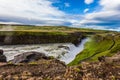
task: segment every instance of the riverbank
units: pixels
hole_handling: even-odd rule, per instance
[[[119,33],[115,33],[117,34],[103,34],[93,35],[93,38],[92,36],[90,41],[86,43],[85,48],[82,52],[77,55],[76,58],[68,65],[76,65],[84,61],[95,62],[93,61],[98,61],[98,58],[102,56],[106,57],[110,57],[114,55],[120,51],[120,45],[119,47],[120,42],[120,38]]]

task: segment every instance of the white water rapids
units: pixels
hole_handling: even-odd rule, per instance
[[[77,54],[83,51],[85,43],[89,40],[87,37],[85,40],[84,38],[81,42],[80,44],[79,42],[79,45],[77,47],[75,46],[70,47],[70,49],[69,53],[66,54],[60,58],[60,60],[65,62],[67,64],[74,60]]]
[[[48,56],[52,56],[60,60],[65,62],[67,64],[71,62],[73,59],[74,61],[75,56],[79,53],[84,49],[84,45],[89,39],[87,38],[85,39],[83,39],[79,45],[77,47],[71,43],[64,43],[48,44],[41,44],[35,45],[37,44],[33,45],[8,45],[0,46],[0,49],[3,49],[4,50],[4,54],[7,58],[7,61],[14,59],[14,56],[21,54],[21,53],[33,51],[44,53]],[[60,47],[61,46],[63,47]]]

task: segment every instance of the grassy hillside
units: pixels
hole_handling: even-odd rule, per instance
[[[83,32],[92,32],[90,33],[96,32],[100,33],[104,32],[108,32],[110,31],[100,30],[89,29],[81,28],[76,28],[64,26],[26,26],[20,25],[22,26],[18,25],[12,25],[14,26],[6,25],[0,25],[0,30],[5,30],[9,31],[7,30],[14,31],[26,31],[39,32],[67,32],[67,33],[71,32],[69,33],[78,31]]]
[[[77,55],[76,58],[68,65],[74,65],[78,64],[82,61],[97,61],[98,59],[98,57],[105,56],[112,56],[119,51],[120,51],[120,35],[119,37],[120,34],[113,34],[115,35],[111,34],[106,34],[102,35],[100,34],[98,35],[93,35],[91,39],[90,37],[90,41],[86,43],[85,48],[82,52]]]
[[[70,42],[76,44],[84,37],[92,34],[108,33],[109,31],[98,30],[88,29],[78,28],[74,28],[63,26],[31,26],[15,25],[11,25],[13,26],[7,25],[0,25],[0,44],[32,44],[47,43],[66,43]]]

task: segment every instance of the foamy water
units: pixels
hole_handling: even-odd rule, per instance
[[[4,50],[4,54],[7,58],[7,61],[14,59],[14,56],[18,55],[25,52],[35,51],[43,53],[47,55],[48,56],[52,56],[60,60],[65,62],[67,64],[73,60],[77,54],[83,50],[84,48],[84,44],[89,40],[87,39],[83,39],[79,45],[79,46],[76,47],[76,46],[71,43],[63,43],[49,44],[45,44],[31,45],[10,45],[0,46],[0,49],[3,49]],[[65,46],[69,48],[70,49],[63,48],[65,47],[59,48],[59,46]]]
[[[70,49],[69,53],[67,53],[63,56],[60,58],[60,60],[65,62],[67,64],[74,60],[77,54],[83,51],[85,43],[90,40],[87,38],[85,39],[83,39],[79,45],[77,47],[75,46],[70,47]]]

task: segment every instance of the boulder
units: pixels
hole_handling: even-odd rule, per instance
[[[71,49],[67,46],[61,45],[57,47],[59,48],[63,48],[67,50],[69,50]]]
[[[5,52],[2,50],[0,50],[0,62],[7,62],[6,56],[3,54]]]
[[[40,59],[48,59],[50,58],[45,55],[45,54],[38,52],[33,52],[35,51],[31,52],[26,52],[19,55],[15,56],[13,60],[10,61],[13,63],[26,63],[39,60]]]
[[[98,57],[98,60],[101,62],[105,62],[105,56],[100,56],[102,57]]]
[[[2,50],[0,50],[0,55],[3,55],[4,51]]]

